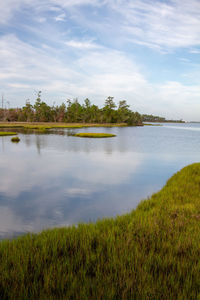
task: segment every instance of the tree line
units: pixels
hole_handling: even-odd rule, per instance
[[[114,101],[114,97],[109,96],[105,101],[103,108],[100,108],[96,105],[91,103],[91,102],[87,97],[82,105],[79,102],[77,98],[73,100],[68,99],[66,102],[56,106],[50,106],[41,99],[41,91],[39,91],[36,99],[34,105],[31,104],[30,101],[26,101],[26,104],[21,108],[5,108],[0,109],[0,121],[8,121],[12,122],[16,121],[25,122],[65,122],[74,123],[72,122],[81,123],[125,123],[128,125],[142,125],[142,115],[137,112],[130,110],[129,106],[125,100],[120,100],[117,106]]]
[[[143,114],[142,117],[142,121],[145,122],[150,122],[150,123],[154,122],[158,122],[162,123],[165,122],[171,123],[169,122],[176,123],[184,123],[186,122],[181,119],[179,120],[168,120],[163,117],[151,115]]]

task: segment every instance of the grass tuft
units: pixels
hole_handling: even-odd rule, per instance
[[[20,138],[18,137],[15,137],[11,138],[11,141],[15,143],[16,143],[20,142]]]
[[[1,299],[161,299],[199,299],[200,291],[200,246],[200,164],[197,163],[184,168],[170,179],[162,190],[140,204],[137,209],[126,215],[112,219],[105,219],[93,224],[82,224],[75,226],[44,231],[39,234],[29,234],[12,241],[7,240],[0,242],[0,293]]]
[[[105,133],[76,133],[78,134],[73,135],[77,137],[90,138],[105,138],[114,137],[117,135]]]

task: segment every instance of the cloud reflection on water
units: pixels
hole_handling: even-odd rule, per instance
[[[174,131],[163,127],[153,128],[109,128],[105,130],[117,133],[117,138],[101,140],[81,139],[68,136],[65,129],[62,135],[51,134],[43,135],[20,135],[21,142],[16,145],[11,143],[9,138],[3,138],[0,147],[0,236],[3,237],[28,231],[36,231],[49,227],[73,224],[82,221],[94,221],[99,218],[121,214],[135,208],[137,203],[162,187],[168,178],[176,171],[187,164],[200,159],[199,149],[200,145],[198,132],[193,132],[192,138],[189,131]],[[98,132],[103,129],[92,129]]]
[[[33,148],[22,141],[15,149],[8,142],[6,151],[1,153],[0,160],[0,199],[1,211],[9,217],[2,219],[4,226],[0,224],[1,232],[10,231],[36,231],[42,228],[59,224],[69,224],[83,220],[93,220],[104,215],[112,215],[112,205],[110,206],[108,201],[101,199],[102,195],[113,189],[115,185],[123,184],[135,173],[140,164],[140,155],[128,152],[122,156],[118,151],[110,154],[103,152],[88,152],[56,151],[53,149],[43,149],[41,156]],[[115,210],[119,213],[117,206],[115,202]]]

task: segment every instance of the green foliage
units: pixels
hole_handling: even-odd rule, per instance
[[[184,121],[182,120],[168,120],[163,117],[156,116],[152,115],[143,114],[141,117],[143,122],[167,122],[180,123],[184,123]]]
[[[64,102],[59,106],[50,106],[45,103],[41,98],[41,91],[39,91],[34,105],[31,105],[29,100],[26,101],[26,105],[21,108],[0,110],[0,121],[4,121],[6,120],[12,122],[16,121],[23,122],[57,122],[80,123],[125,123],[129,125],[142,125],[142,119],[140,114],[132,112],[127,104],[125,100],[119,102],[118,108],[114,101],[114,97],[109,96],[105,101],[104,107],[100,108],[96,105],[92,104],[87,97],[82,105],[79,102],[77,98],[73,100],[68,99],[66,105]]]
[[[0,123],[0,128],[16,128],[33,131],[45,131],[49,129],[70,128],[76,128],[95,127],[123,127],[128,125],[125,123],[116,123],[112,124],[108,123],[99,123],[101,124],[95,123],[45,123],[47,122],[41,123],[30,123],[26,122],[22,123],[16,122],[11,122],[7,123]]]
[[[154,299],[158,300],[175,299],[189,299],[194,300],[199,299],[200,291],[200,265],[199,261],[200,229],[199,223],[200,217],[200,164],[193,164],[183,169],[171,178],[163,189],[148,200],[144,201],[132,213],[113,219],[106,219],[93,224],[81,224],[77,226],[44,231],[39,234],[29,234],[12,241],[1,241],[0,246],[0,291],[1,299],[115,299]]]
[[[90,138],[103,138],[114,137],[117,135],[105,133],[78,133],[73,136],[79,137]]]
[[[15,143],[16,143],[20,142],[20,138],[18,137],[15,137],[11,138],[11,141]]]
[[[17,133],[15,132],[0,132],[0,136],[6,136],[17,135]]]

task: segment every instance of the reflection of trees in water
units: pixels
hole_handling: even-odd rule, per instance
[[[37,134],[35,139],[36,141],[36,145],[38,153],[40,156],[41,150],[41,137],[38,135]]]
[[[42,149],[54,149],[59,151],[80,152],[89,153],[97,151],[103,151],[109,155],[116,151],[121,153],[128,151],[129,143],[129,136],[127,135],[126,128],[115,128],[115,133],[118,137],[110,138],[95,139],[89,138],[81,138],[72,136],[76,133],[81,131],[73,129],[51,130],[46,133],[36,133],[28,134],[24,135],[24,140],[27,147],[34,145],[36,145],[37,151],[40,156]],[[104,132],[109,133],[113,132],[113,128],[102,128],[98,131],[93,128],[84,128],[84,132]]]
[[[24,135],[24,140],[27,147],[30,147],[32,143],[31,142],[31,137],[28,135]]]
[[[4,137],[3,136],[1,137],[2,143],[2,151],[4,154],[5,150]]]
[[[34,134],[30,135],[25,135],[25,136],[24,140],[27,147],[31,147],[32,145],[36,145],[37,151],[40,156],[41,153],[41,149],[43,149],[47,147],[48,147],[48,142],[45,136],[46,135],[36,134],[32,135]]]
[[[0,205],[7,208],[7,217],[5,223],[10,228],[16,231],[16,235],[27,230],[31,230],[36,231],[48,227],[65,224],[70,224],[82,221],[94,220],[108,215],[117,214],[121,212],[121,208],[133,206],[133,188],[132,180],[129,179],[135,167],[132,156],[128,153],[119,154],[120,148],[125,152],[128,139],[128,135],[123,135],[121,130],[109,130],[116,133],[118,137],[111,139],[86,139],[67,136],[67,130],[57,131],[63,135],[57,133],[41,134],[32,133],[23,136],[22,150],[17,153],[18,166],[20,167],[20,173],[18,167],[13,170],[10,161],[7,169],[7,173],[1,175],[8,179],[7,190],[9,192],[11,186],[17,192],[13,194],[8,193],[8,198],[3,193],[4,203],[0,201]],[[123,189],[124,178],[125,176],[126,189]],[[128,188],[127,182],[131,182],[131,189]],[[11,161],[13,162],[17,159],[13,157]],[[100,128],[97,132],[105,131]],[[127,202],[121,201],[124,197]]]

